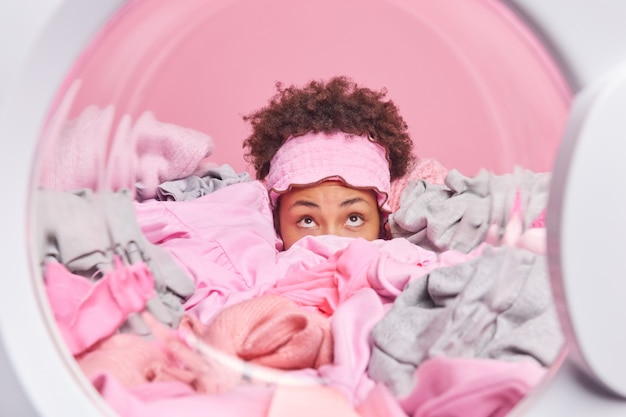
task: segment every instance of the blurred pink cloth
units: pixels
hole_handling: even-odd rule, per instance
[[[320,386],[304,387],[278,386],[272,399],[267,417],[291,417],[297,413],[298,417],[317,417],[321,416],[346,417],[360,417],[350,403],[336,390],[328,387]]]
[[[214,151],[215,144],[211,137],[203,133],[173,124],[158,121],[151,112],[144,112],[134,124],[130,133],[130,141],[134,144],[137,187],[142,198],[154,198],[157,193],[158,186],[166,181],[184,178],[191,175],[202,175],[211,167],[215,166],[208,158]],[[126,153],[127,149],[123,149],[121,153]]]
[[[547,255],[547,231],[545,227],[545,208],[528,228],[524,231],[523,220],[523,213],[521,201],[521,195],[519,191],[516,196],[506,224],[502,229],[496,224],[491,224],[485,237],[485,242],[494,245],[506,245],[518,247],[526,249],[540,255]]]
[[[170,417],[174,416],[195,417],[218,416],[241,417],[263,417],[267,416],[274,388],[270,387],[241,385],[230,391],[215,395],[198,394],[188,385],[176,381],[158,382],[135,387],[130,389],[124,386],[112,375],[106,372],[101,372],[92,377],[92,383],[111,408],[121,417]]]
[[[89,106],[82,111],[78,117],[72,120],[56,121],[57,127],[49,139],[40,174],[39,185],[44,188],[66,191],[88,188],[96,190],[104,188],[117,190],[127,188],[137,192],[143,199],[155,197],[158,187],[162,182],[184,178],[191,175],[201,175],[214,165],[208,160],[214,149],[214,140],[209,136],[195,130],[160,121],[150,112],[145,112],[133,123],[128,115],[121,116],[115,125],[115,109],[111,105],[104,108]]]
[[[370,391],[365,399],[355,407],[360,416],[365,417],[405,417],[407,416],[391,393],[383,384],[376,384]]]
[[[119,333],[113,335],[77,357],[76,359],[80,367],[87,376],[92,378],[104,371],[115,377],[118,382],[124,386],[129,388],[157,382],[177,381],[187,385],[195,391],[199,391],[199,376],[197,371],[181,365],[178,358],[171,355],[168,350],[164,349],[155,342],[137,334],[130,334]],[[197,360],[201,363],[201,359]]]
[[[219,363],[208,361],[200,354],[185,344],[173,330],[165,326],[148,314],[141,314],[150,329],[154,338],[150,339],[136,334],[114,334],[89,350],[75,358],[85,374],[92,380],[104,372],[120,384],[129,389],[152,386],[156,383],[167,382],[175,382],[185,385],[194,393],[207,393],[222,392],[237,385],[241,378],[241,374]],[[198,337],[205,327],[196,320],[187,316],[180,322],[180,327],[192,332]]]

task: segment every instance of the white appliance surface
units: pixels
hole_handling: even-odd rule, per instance
[[[587,239],[600,240],[610,248],[619,248],[619,236],[626,236],[626,216],[608,223],[608,216],[626,213],[625,175],[617,173],[626,154],[626,128],[614,106],[626,107],[626,71],[622,65],[626,58],[626,3],[612,0],[507,0],[508,4],[526,18],[558,60],[577,95],[562,154],[556,164],[555,181],[563,189],[552,197],[548,216],[560,220],[550,237],[552,269],[562,292],[561,306],[569,308],[569,329],[580,338],[572,340],[572,351],[578,351],[583,359],[567,358],[547,385],[528,398],[513,414],[523,416],[617,417],[626,415],[626,401],[608,393],[612,391],[626,395],[626,335],[610,328],[617,320],[609,317],[625,317],[626,268],[617,249],[583,254],[589,259],[603,260],[603,267],[594,277],[584,276],[580,261],[582,245],[572,243]],[[47,110],[65,74],[91,37],[123,2],[119,0],[88,2],[81,0],[8,0],[0,3],[0,169],[9,201],[2,205],[5,241],[2,252],[3,272],[0,276],[2,287],[10,290],[0,305],[0,415],[29,417],[114,415],[50,337],[52,331],[41,319],[40,307],[33,295],[39,290],[29,279],[31,267],[28,261],[27,207],[31,164]],[[605,180],[608,186],[593,193],[594,204],[579,198],[585,179]],[[611,207],[608,213],[599,213],[593,218],[595,230],[581,226],[580,222],[593,214],[594,207]],[[611,195],[608,190],[622,190],[622,196]],[[561,271],[567,275],[568,281],[558,281]],[[597,289],[602,286],[611,290],[602,294]],[[596,165],[601,161],[608,161],[602,169]]]

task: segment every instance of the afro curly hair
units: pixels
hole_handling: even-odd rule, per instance
[[[406,174],[415,159],[413,152],[413,143],[408,133],[408,127],[395,104],[390,100],[385,100],[387,89],[376,91],[358,85],[351,79],[345,76],[336,76],[326,81],[320,80],[311,81],[303,87],[292,86],[284,87],[281,82],[276,83],[277,92],[265,107],[243,117],[244,121],[249,122],[252,128],[252,134],[244,140],[243,147],[247,150],[245,155],[246,161],[254,166],[257,179],[262,180],[268,175],[271,160],[287,138],[313,132],[333,133],[338,132],[359,135],[368,135],[376,142],[385,148],[390,161],[390,176],[392,181]]]

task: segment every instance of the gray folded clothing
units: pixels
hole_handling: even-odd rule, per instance
[[[452,169],[447,176],[444,185],[435,185],[422,180],[412,181],[408,183],[402,194],[398,210],[390,215],[389,222],[391,232],[394,237],[403,237],[420,246],[438,252],[450,249],[454,249],[467,253],[483,242],[489,227],[494,224],[502,228],[506,225],[515,202],[519,203],[523,217],[523,228],[528,228],[547,206],[549,188],[551,173],[536,173],[529,170],[518,168],[512,174],[496,175],[483,170],[473,177],[467,177]]]
[[[483,255],[463,263],[434,270],[427,276],[409,283],[395,301],[391,309],[372,331],[373,349],[368,371],[373,380],[384,382],[398,396],[412,391],[414,370],[424,361],[437,356],[496,359],[501,360],[532,360],[546,367],[555,360],[562,346],[563,337],[554,306],[545,257],[522,249],[511,247],[487,247]]]

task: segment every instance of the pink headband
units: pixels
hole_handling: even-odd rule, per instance
[[[295,185],[309,185],[328,180],[339,180],[352,187],[357,188],[371,189],[376,192],[379,207],[384,211],[392,212],[387,202],[390,192],[390,178],[389,161],[384,148],[368,137],[353,135],[340,132],[331,134],[323,133],[308,133],[302,136],[288,138],[271,160],[269,173],[266,179],[266,183],[273,206],[275,207],[279,196]]]

